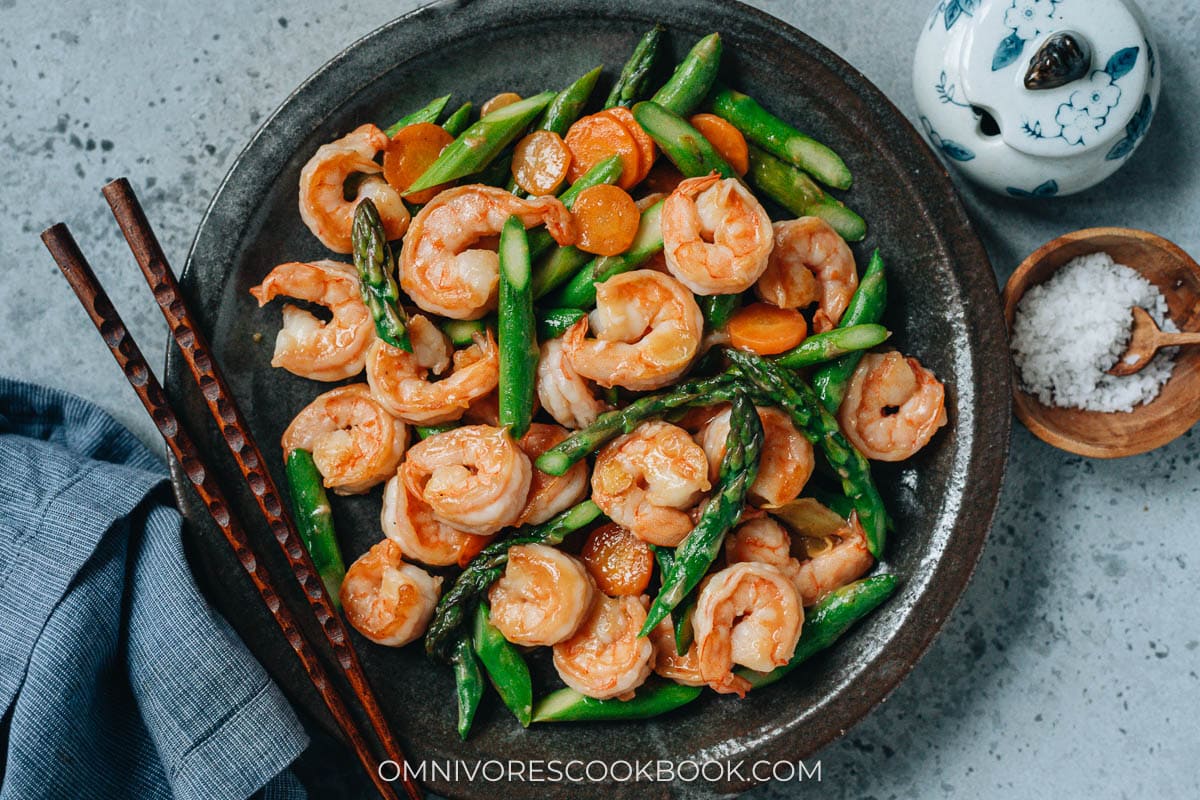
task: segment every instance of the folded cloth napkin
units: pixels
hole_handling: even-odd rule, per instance
[[[307,736],[282,694],[225,622],[207,607],[192,579],[181,546],[181,522],[165,483],[165,466],[123,427],[92,403],[65,393],[0,377],[0,800],[35,798],[244,798],[260,791],[266,798],[304,798],[305,791],[287,767],[307,745]]]

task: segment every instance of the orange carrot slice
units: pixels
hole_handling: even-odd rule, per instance
[[[384,176],[388,183],[403,194],[426,170],[436,159],[446,145],[453,141],[453,137],[441,127],[432,123],[417,123],[403,128],[392,137],[383,157]],[[446,186],[438,186],[404,197],[410,202],[418,204],[427,203]]]
[[[542,130],[526,135],[515,147],[512,164],[512,175],[520,188],[531,195],[553,195],[566,179],[572,158],[571,152],[558,133]]]
[[[494,96],[488,100],[481,106],[480,111],[481,116],[485,116],[490,113],[498,110],[521,100],[521,95],[511,92],[504,92]]]
[[[738,175],[745,175],[749,168],[749,156],[747,143],[742,133],[728,121],[711,113],[700,113],[691,117],[689,121],[713,146]]]
[[[602,593],[609,596],[637,596],[643,593],[649,584],[653,570],[654,558],[648,546],[629,531],[615,524],[611,523],[594,530],[589,536],[581,552],[581,558]]]
[[[800,344],[807,336],[807,324],[803,316],[795,309],[785,309],[766,303],[755,303],[737,310],[729,321],[727,328],[732,345],[739,349],[751,351],[764,356],[782,353]]]
[[[640,215],[636,204],[625,190],[613,185],[597,185],[584,190],[577,197],[572,208],[578,231],[576,246],[582,251],[604,256],[617,255],[627,250],[633,242],[638,230]]]
[[[640,149],[631,131],[613,116],[594,114],[577,120],[568,131],[564,140],[573,155],[567,179],[574,182],[600,161],[615,154],[620,156],[622,164],[622,173],[618,184],[621,188],[630,189],[638,182],[641,171],[641,160]]]
[[[628,108],[618,106],[604,110],[600,114],[610,116],[622,123],[633,136],[638,145],[642,169],[634,185],[644,180],[654,164],[657,157],[657,151],[654,141],[636,120]]]

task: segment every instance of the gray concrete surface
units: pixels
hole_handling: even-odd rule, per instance
[[[823,782],[767,786],[755,798],[1128,797],[1200,797],[1200,625],[1196,621],[1196,533],[1200,526],[1200,436],[1194,432],[1157,453],[1116,463],[1093,462],[1054,451],[1017,426],[1003,505],[977,575],[940,639],[906,682],[862,724],[820,754]],[[291,89],[347,43],[416,4],[410,0],[266,3],[235,0],[136,2],[0,0],[0,299],[0,372],[75,390],[94,398],[150,442],[153,430],[36,237],[45,226],[62,218],[70,223],[154,364],[161,364],[167,336],[97,191],[106,179],[127,174],[140,189],[168,253],[180,263],[207,201],[242,144]],[[1035,205],[965,193],[1002,282],[1026,254],[1058,233],[1104,223],[1151,229],[1200,254],[1200,130],[1193,115],[1200,104],[1200,21],[1195,3],[1147,0],[1142,3],[1159,38],[1166,85],[1158,118],[1141,152],[1112,180],[1077,198]],[[856,65],[915,120],[909,73],[911,52],[933,0],[756,1],[757,5],[812,34]],[[329,770],[316,762],[303,770],[309,776]]]

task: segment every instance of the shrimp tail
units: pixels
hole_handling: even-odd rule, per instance
[[[557,198],[539,198],[538,202],[542,203],[542,218],[550,235],[558,245],[563,246],[573,245],[577,239],[577,227],[573,216]]]

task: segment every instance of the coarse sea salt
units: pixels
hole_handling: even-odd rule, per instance
[[[1177,347],[1164,349],[1141,371],[1124,378],[1107,374],[1126,350],[1132,333],[1132,307],[1143,307],[1165,332],[1178,330],[1167,316],[1167,301],[1155,286],[1129,266],[1118,264],[1105,252],[1078,257],[1059,269],[1049,280],[1028,290],[1017,306],[1013,324],[1011,345],[1023,389],[1044,404],[1103,412],[1126,412],[1155,398],[1172,374]]]

